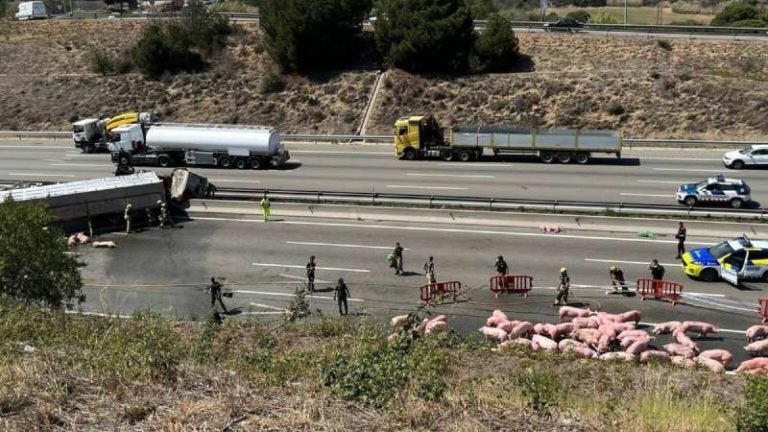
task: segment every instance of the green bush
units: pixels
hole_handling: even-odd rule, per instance
[[[730,26],[734,27],[753,28],[762,28],[768,26],[768,22],[760,19],[745,19],[747,20],[742,20],[731,23],[730,22]]]
[[[589,22],[595,24],[617,24],[616,18],[608,13],[605,9],[600,9],[593,15],[592,15]]]
[[[591,15],[585,10],[577,10],[575,11],[569,12],[566,16],[566,18],[570,18],[574,19],[583,23],[586,23],[590,21]]]
[[[468,0],[468,2],[473,18],[482,20],[487,19],[492,15],[498,12],[498,9],[496,5],[493,0]]]
[[[508,70],[514,66],[518,59],[519,49],[519,45],[518,40],[513,30],[511,22],[496,13],[490,17],[485,31],[480,34],[475,43],[475,52],[478,59],[480,69],[484,71],[490,71],[495,72]]]
[[[713,26],[728,26],[736,22],[746,20],[759,19],[759,10],[754,6],[740,2],[732,3],[727,6],[719,13],[715,17],[710,24]]]
[[[537,368],[533,368],[525,371],[516,378],[516,384],[520,389],[523,395],[527,400],[528,407],[543,416],[548,417],[552,415],[552,409],[556,407],[558,401],[561,397],[560,393],[561,389],[560,381],[556,374],[550,371]]]
[[[745,399],[744,403],[739,409],[737,415],[737,430],[740,432],[764,432],[768,430],[768,377],[759,377],[747,376],[744,391]]]
[[[356,49],[353,45],[357,42],[362,29],[361,22],[367,17],[372,5],[372,0],[296,0],[288,2],[281,0],[264,0],[260,10],[260,25],[264,35],[264,42],[266,50],[274,62],[286,71],[339,68],[352,57]]]
[[[671,43],[667,40],[663,39],[659,39],[658,41],[657,39],[657,45],[661,48],[666,51],[671,51],[672,47]]]
[[[616,116],[621,115],[625,113],[625,109],[620,103],[615,101],[610,101],[612,102],[609,102],[605,105],[604,110],[608,113]]]
[[[104,49],[96,47],[92,47],[87,51],[85,55],[90,67],[91,71],[105,76],[115,71],[116,67],[113,57]]]
[[[475,37],[474,24],[470,8],[461,0],[381,0],[375,28],[376,43],[385,63],[411,71],[438,71],[461,72],[468,70],[470,56],[474,47]]]

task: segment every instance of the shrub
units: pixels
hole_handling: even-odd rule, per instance
[[[105,76],[115,71],[116,67],[113,57],[104,49],[96,47],[91,47],[85,54],[87,60],[90,66],[91,71]]]
[[[362,30],[361,21],[367,17],[372,5],[372,0],[297,0],[289,2],[281,0],[265,0],[260,9],[260,25],[264,35],[264,43],[267,53],[284,71],[339,68],[356,51],[349,46],[351,42],[356,41]]]
[[[468,2],[472,15],[476,19],[487,19],[498,12],[498,10],[493,0],[468,0]]]
[[[744,404],[739,409],[737,415],[737,430],[741,432],[760,432],[768,430],[768,397],[768,377],[747,376],[746,382],[744,390],[745,396]]]
[[[560,394],[561,386],[560,381],[555,373],[545,370],[537,368],[525,370],[521,375],[516,377],[516,384],[527,399],[527,403],[528,407],[543,416],[548,417],[552,415],[552,410],[557,404]]]
[[[608,113],[616,116],[621,115],[625,113],[625,110],[623,106],[619,103],[615,101],[610,101],[612,102],[609,102],[605,105],[604,110]]]
[[[566,16],[566,18],[570,18],[574,19],[583,23],[589,22],[590,21],[591,15],[585,10],[577,10],[575,11],[569,12]]]
[[[666,51],[671,51],[672,49],[671,43],[667,40],[661,39],[659,40],[657,40],[657,45],[661,48]]]
[[[758,9],[754,6],[739,2],[732,3],[727,6],[719,13],[715,17],[711,22],[711,26],[728,26],[735,22],[755,19],[759,19],[759,14]]]
[[[591,16],[590,23],[599,24],[617,24],[616,18],[608,13],[605,9],[599,9],[595,14]]]
[[[377,46],[386,63],[411,71],[445,71],[458,72],[468,70],[469,58],[474,46],[475,38],[474,24],[470,10],[462,0],[381,0],[378,19],[375,25],[375,34]]]
[[[760,19],[745,19],[747,20],[742,20],[731,23],[730,22],[730,26],[734,27],[755,28],[760,28],[768,26],[768,22]]]
[[[262,79],[260,86],[260,92],[263,94],[275,93],[283,91],[285,88],[286,84],[284,79],[278,68],[274,67],[269,67],[266,71]]]
[[[475,50],[479,63],[479,68],[486,71],[502,71],[507,70],[514,66],[518,58],[519,48],[518,40],[513,30],[511,22],[496,13],[490,17],[486,30],[477,38],[475,45]]]

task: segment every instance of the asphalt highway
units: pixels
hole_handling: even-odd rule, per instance
[[[435,257],[439,281],[457,280],[462,283],[465,300],[440,306],[435,310],[448,314],[452,326],[466,333],[475,333],[493,309],[500,308],[516,318],[540,322],[556,322],[557,309],[551,305],[560,267],[567,266],[573,286],[570,303],[613,312],[636,309],[643,311],[643,323],[671,320],[702,320],[717,323],[722,329],[718,335],[700,341],[702,347],[725,347],[742,358],[743,330],[759,321],[756,311],[757,298],[764,295],[764,284],[756,284],[752,290],[739,290],[725,283],[702,283],[685,278],[675,259],[674,240],[639,240],[630,234],[579,232],[563,234],[540,234],[536,229],[508,227],[460,227],[430,224],[344,221],[331,219],[277,217],[272,222],[263,223],[258,215],[224,215],[215,213],[193,213],[191,219],[170,230],[151,229],[131,235],[113,233],[101,237],[117,241],[117,249],[94,249],[84,245],[74,250],[87,265],[83,270],[88,301],[81,307],[87,312],[130,315],[138,309],[149,308],[180,317],[204,316],[210,308],[210,296],[203,290],[211,276],[222,278],[232,297],[224,300],[235,316],[253,316],[270,319],[281,317],[296,288],[304,279],[304,267],[310,255],[317,256],[317,293],[310,297],[311,307],[332,314],[336,313],[331,288],[339,277],[344,278],[351,290],[350,310],[378,321],[413,310],[419,302],[419,287],[425,282],[421,266],[429,254]],[[629,282],[648,275],[647,264],[655,257],[668,269],[665,278],[685,285],[685,303],[674,307],[667,302],[605,294],[609,283],[608,265],[622,266]],[[512,273],[533,275],[535,288],[528,298],[508,295],[495,299],[489,288],[489,278],[494,272],[493,264],[498,254],[504,255]],[[394,276],[384,260],[397,240],[405,246],[405,276]],[[690,245],[705,243],[712,239],[691,235]],[[668,343],[663,336],[656,343]]]
[[[230,187],[439,195],[635,203],[644,204],[675,204],[674,194],[679,184],[698,181],[721,173],[746,180],[753,190],[753,200],[768,202],[768,171],[756,169],[733,171],[724,167],[721,160],[724,150],[692,150],[664,149],[626,150],[620,159],[613,157],[596,157],[592,163],[585,165],[542,164],[529,156],[509,156],[506,163],[489,158],[473,163],[434,161],[402,161],[395,158],[390,145],[296,145],[288,145],[292,158],[283,170],[245,171],[196,168],[218,186]],[[0,141],[0,180],[37,180],[66,181],[113,175],[114,169],[107,154],[85,155],[66,142],[22,141]]]

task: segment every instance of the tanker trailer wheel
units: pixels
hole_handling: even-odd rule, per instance
[[[235,169],[236,168],[241,170],[248,167],[248,161],[244,158],[236,158],[234,162]]]
[[[560,152],[557,156],[558,161],[563,164],[567,164],[571,162],[573,157],[573,155],[569,152]]]
[[[259,157],[255,157],[250,159],[248,163],[250,168],[256,170],[261,169],[263,165],[262,161]]]
[[[575,156],[575,161],[579,164],[584,164],[588,163],[590,155],[586,152],[577,152]]]
[[[220,168],[224,168],[226,169],[231,168],[232,164],[232,161],[229,156],[224,155],[219,157],[218,161],[218,165]]]
[[[549,164],[555,161],[555,152],[545,151],[540,153],[540,160],[544,163]]]
[[[170,167],[171,165],[171,158],[166,155],[160,155],[158,158],[158,165],[161,167]]]

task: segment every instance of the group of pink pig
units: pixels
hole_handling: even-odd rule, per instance
[[[500,341],[499,348],[510,346],[523,346],[538,351],[555,351],[572,352],[581,357],[608,360],[621,360],[647,362],[651,360],[666,361],[689,367],[699,365],[715,372],[723,372],[733,359],[733,354],[723,349],[701,350],[688,334],[705,335],[718,332],[718,327],[710,323],[689,321],[672,321],[657,324],[650,332],[636,328],[641,318],[641,311],[633,310],[618,314],[613,314],[568,306],[559,308],[560,321],[571,320],[557,324],[542,323],[536,324],[526,321],[511,320],[501,311],[495,310],[480,331],[486,338]],[[768,375],[768,340],[768,326],[758,325],[747,329],[747,345],[745,349],[750,355],[759,357],[742,362],[736,372],[758,375]],[[665,345],[660,349],[651,345],[655,335],[672,333],[674,342]]]
[[[420,324],[414,326],[411,330],[420,335],[442,332],[447,330],[448,328],[445,315],[439,315],[430,319],[424,318]],[[398,337],[398,332],[403,329],[411,323],[411,317],[408,315],[400,315],[392,318],[391,323],[392,327],[395,332],[389,335],[388,340],[392,341]]]

